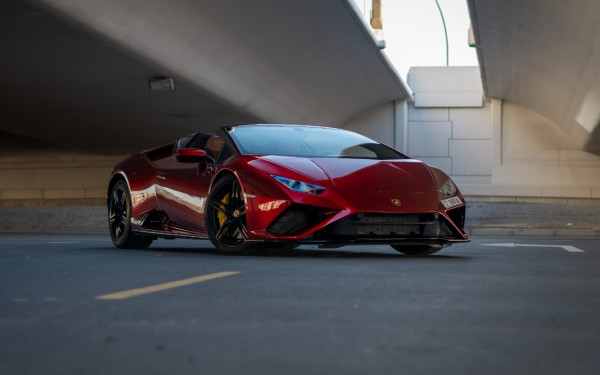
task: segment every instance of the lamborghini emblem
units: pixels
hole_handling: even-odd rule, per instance
[[[391,201],[394,205],[399,206],[401,206],[401,201],[398,199],[391,199]]]

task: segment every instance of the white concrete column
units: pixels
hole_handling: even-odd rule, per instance
[[[395,102],[394,111],[394,147],[398,150],[406,154],[408,151],[408,105],[407,100],[400,100]]]

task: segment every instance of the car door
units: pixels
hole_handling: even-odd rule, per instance
[[[191,161],[182,159],[177,160],[176,156],[179,148],[190,146],[180,142],[174,149],[173,153],[170,157],[165,159],[157,167],[156,174],[156,189],[159,208],[167,215],[171,222],[171,226],[176,225],[193,230],[204,231],[204,206],[213,174],[216,169],[213,163],[207,166],[205,162]]]

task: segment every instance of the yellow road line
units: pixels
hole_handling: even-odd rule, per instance
[[[137,296],[166,290],[202,282],[213,279],[234,275],[241,272],[220,272],[218,273],[210,274],[186,279],[140,288],[119,292],[99,296],[94,299],[103,300],[117,300],[129,298]]]

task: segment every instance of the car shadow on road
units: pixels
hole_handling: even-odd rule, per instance
[[[223,257],[236,257],[273,258],[334,259],[388,259],[409,260],[413,259],[442,260],[467,260],[471,259],[470,257],[444,254],[444,250],[438,253],[426,256],[408,255],[381,250],[345,249],[327,249],[309,248],[287,249],[274,249],[272,248],[260,249],[249,254],[239,255],[226,255],[219,253],[219,251],[212,247],[160,247],[151,247],[143,251],[194,254],[200,254]]]
[[[368,250],[356,249],[352,250],[346,249],[296,249],[292,250],[282,249],[266,249],[252,255],[258,257],[271,257],[292,258],[296,257],[301,258],[331,258],[354,259],[467,259],[469,258],[459,256],[447,255],[442,253],[438,253],[427,256],[411,256],[399,253],[391,252],[387,252],[384,250]]]

